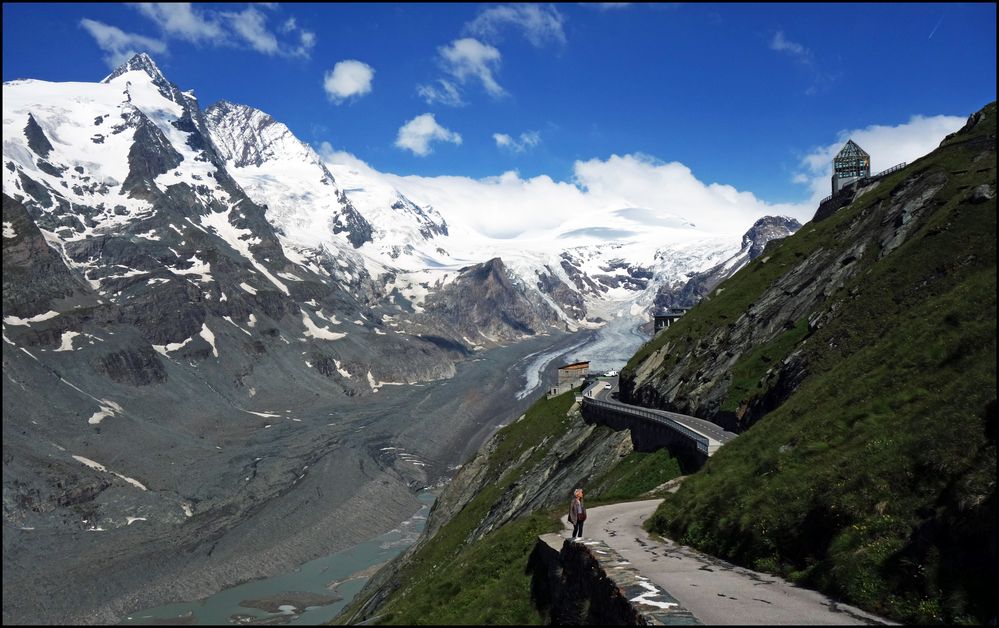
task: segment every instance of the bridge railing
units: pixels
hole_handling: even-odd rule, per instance
[[[625,414],[663,425],[677,432],[686,438],[694,442],[698,450],[708,455],[714,452],[718,445],[712,447],[711,439],[667,416],[660,414],[655,411],[628,405],[603,401],[584,396],[583,405],[590,405],[606,410]]]

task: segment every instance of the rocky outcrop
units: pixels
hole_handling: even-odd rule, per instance
[[[433,239],[436,235],[443,236],[447,236],[449,232],[446,221],[435,212],[431,215],[426,211],[418,206],[407,198],[400,195],[398,200],[389,207],[401,214],[410,216],[417,222],[420,234],[427,240]]]
[[[4,194],[2,207],[4,228],[3,245],[3,315],[29,318],[51,311],[57,302],[76,294],[85,294],[89,291],[85,284],[72,275],[57,252],[48,246],[41,233],[22,203]]]
[[[557,277],[550,266],[545,266],[545,271],[537,270],[537,287],[540,292],[547,295],[569,316],[577,320],[585,318],[587,312],[585,300],[580,293],[570,287]]]
[[[128,384],[132,386],[146,386],[165,382],[167,378],[166,371],[157,353],[151,349],[141,348],[114,352],[106,354],[98,359],[95,368],[114,382]]]
[[[122,186],[121,192],[139,198],[150,198],[156,189],[154,181],[157,176],[165,173],[179,165],[183,158],[164,136],[162,132],[145,114],[138,110],[133,110],[124,123],[135,129],[134,140],[128,155],[129,173]]]
[[[32,115],[29,115],[27,124],[24,130],[24,133],[28,141],[28,146],[37,154],[43,158],[47,157],[49,153],[53,148],[44,132]]]
[[[486,262],[462,269],[453,281],[427,298],[423,307],[425,313],[416,319],[429,324],[441,324],[453,330],[453,336],[474,339],[484,338],[488,342],[516,339],[537,334],[557,326],[561,319],[556,311],[547,303],[539,299],[531,300],[531,293],[514,284],[515,279],[498,257]]]

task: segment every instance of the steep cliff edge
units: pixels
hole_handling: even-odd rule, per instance
[[[722,450],[663,505],[651,525],[679,541],[758,569],[774,571],[879,613],[910,622],[987,622],[995,620],[996,546],[996,163],[995,103],[971,116],[966,126],[925,158],[857,192],[851,203],[776,243],[638,353],[622,372],[622,395],[633,402],[691,413],[746,433]]]

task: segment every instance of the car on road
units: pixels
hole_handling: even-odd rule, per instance
[[[609,377],[613,377],[618,375],[618,372],[614,370],[612,370],[605,373],[605,376]]]
[[[612,389],[612,385],[609,383],[605,383],[603,387],[605,390],[609,390]]]

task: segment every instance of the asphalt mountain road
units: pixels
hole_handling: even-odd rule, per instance
[[[890,622],[854,607],[839,603],[818,592],[802,588],[777,577],[739,567],[670,541],[654,539],[641,527],[662,501],[656,499],[615,504],[588,509],[583,538],[602,541],[618,552],[646,577],[668,592],[705,624],[776,625],[895,625]],[[572,533],[567,527],[566,536]]]

